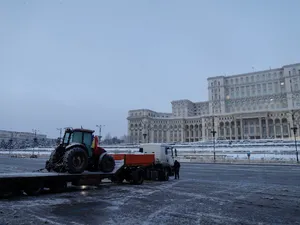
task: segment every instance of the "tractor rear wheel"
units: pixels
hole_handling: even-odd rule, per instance
[[[88,163],[88,158],[87,154],[85,150],[79,147],[74,147],[65,153],[63,162],[65,170],[70,173],[73,174],[78,174],[84,172],[84,171],[87,167]]]
[[[105,172],[112,172],[114,170],[115,166],[115,162],[113,157],[109,155],[105,154],[99,163],[99,167],[100,171]]]

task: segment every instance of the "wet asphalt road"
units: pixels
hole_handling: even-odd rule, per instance
[[[60,194],[47,194],[37,197],[16,197],[10,200],[0,200],[0,224],[112,224],[140,224],[149,225],[154,224],[244,224],[300,224],[300,166],[275,166],[191,164],[182,164],[181,177],[178,181],[173,179],[168,182],[146,182],[140,186],[104,184],[97,188],[90,187],[86,189],[70,188],[67,192]],[[31,171],[43,167],[45,159],[9,159],[5,157],[0,157],[0,172],[17,171]]]

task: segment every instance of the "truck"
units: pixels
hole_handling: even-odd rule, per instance
[[[20,173],[6,173],[0,174],[0,196],[7,197],[25,192],[29,196],[36,196],[43,192],[44,189],[48,189],[54,193],[63,192],[70,185],[78,186],[85,185],[99,185],[103,179],[109,179],[111,182],[120,184],[127,180],[130,184],[139,185],[143,184],[144,180],[163,181],[168,181],[170,176],[174,176],[174,151],[172,145],[149,143],[141,144],[138,152],[130,154],[110,154],[104,149],[98,145],[98,137],[93,135],[94,131],[81,128],[66,128],[62,141],[52,152],[49,158],[46,162],[45,167],[37,171]]]

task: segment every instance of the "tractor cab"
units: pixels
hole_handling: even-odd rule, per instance
[[[91,147],[93,140],[93,135],[94,131],[93,130],[83,129],[75,128],[77,129],[67,128],[65,131],[65,132],[62,143],[63,146],[66,147],[70,145],[78,144],[82,144],[87,150],[87,153],[90,158],[93,154],[93,152]]]

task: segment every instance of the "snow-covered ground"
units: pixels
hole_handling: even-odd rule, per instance
[[[291,163],[296,161],[295,146],[293,145],[284,145],[271,143],[273,144],[273,146],[265,145],[233,145],[217,144],[215,149],[216,157],[217,162],[239,162],[244,161],[249,162],[248,158],[247,153],[250,152],[250,162],[264,162],[262,163],[273,162],[287,162]],[[186,162],[212,162],[214,150],[213,145],[208,144],[204,145],[177,145],[173,146],[177,149],[178,156],[178,160]],[[28,149],[18,149],[10,151],[8,150],[0,150],[0,154],[20,155],[27,156],[34,154],[41,156],[48,157],[53,149],[54,148],[30,148]],[[131,153],[138,152],[138,146],[108,146],[104,148],[111,153]]]

